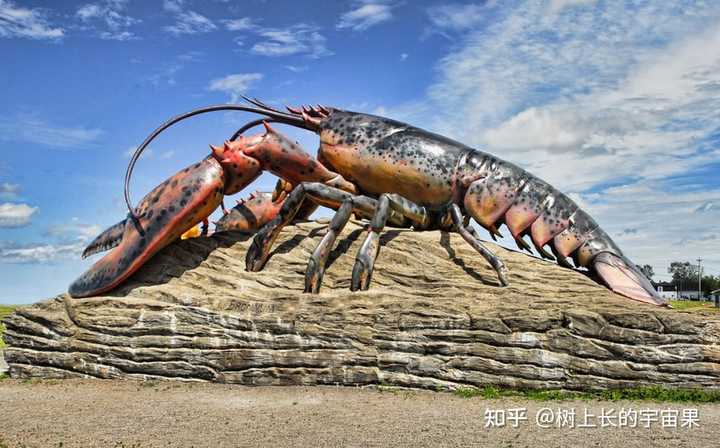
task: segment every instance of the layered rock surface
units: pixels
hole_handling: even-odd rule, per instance
[[[457,234],[387,230],[369,292],[349,292],[352,264],[365,232],[355,223],[348,224],[332,254],[320,295],[302,294],[307,259],[324,232],[324,224],[311,222],[285,228],[264,271],[257,273],[245,272],[243,265],[249,237],[232,233],[174,243],[151,260],[125,286],[103,297],[76,299],[63,295],[19,310],[6,319],[6,357],[12,377],[78,377],[197,380],[260,385],[317,384],[365,385],[380,384],[429,388],[494,385],[527,388],[558,388],[582,390],[653,385],[685,387],[720,387],[720,314],[683,312],[653,307],[616,296],[581,273],[491,244],[510,269],[511,287],[499,288],[494,272]]]

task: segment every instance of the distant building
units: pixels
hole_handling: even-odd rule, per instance
[[[698,298],[700,297],[697,290],[682,290],[677,293],[679,299],[697,300],[701,300],[703,298]]]
[[[677,288],[672,283],[666,282],[660,282],[656,284],[656,289],[658,293],[662,298],[667,299],[678,299],[678,295]]]
[[[657,283],[654,283],[657,292],[662,298],[676,300],[714,300],[715,296],[720,296],[720,290],[713,291],[709,297],[699,297],[697,289],[689,290],[679,290],[672,282],[661,282]]]

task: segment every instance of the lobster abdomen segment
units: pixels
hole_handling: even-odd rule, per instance
[[[176,174],[150,192],[141,202],[136,210],[143,233],[129,218],[125,225],[121,241],[112,251],[98,261],[87,271],[71,284],[69,292],[72,297],[86,297],[100,294],[116,287],[131,275],[151,257],[163,247],[176,240],[186,231],[212,213],[222,203],[224,183],[224,172],[218,161],[211,157],[199,163],[187,168]]]
[[[518,244],[523,245],[522,236],[529,233],[536,248],[543,257],[553,258],[542,248],[549,243],[560,264],[567,265],[566,257],[571,257],[577,266],[594,270],[613,291],[633,299],[657,305],[665,304],[647,279],[632,262],[627,259],[612,240],[585,211],[581,210],[574,201],[547,183],[512,164],[477,151],[468,157],[470,167],[465,167],[466,172],[474,169],[473,177],[478,178],[469,185],[463,201],[466,210],[475,220],[492,233],[496,233],[499,225],[505,222]]]

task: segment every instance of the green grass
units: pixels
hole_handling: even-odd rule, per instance
[[[594,392],[579,392],[559,390],[526,390],[504,389],[493,386],[486,386],[482,388],[463,387],[453,391],[455,395],[465,398],[480,397],[487,399],[495,399],[503,397],[509,397],[522,398],[539,401],[586,400],[601,400],[616,401],[620,400],[670,402],[715,403],[720,403],[720,390],[684,389],[672,389],[661,387],[646,387],[631,389],[618,389]]]
[[[13,305],[0,305],[0,321],[13,312],[17,306]],[[4,324],[0,323],[0,349],[4,348],[5,346],[2,336],[5,330]]]
[[[713,302],[702,301],[680,300],[671,300],[670,303],[673,309],[679,310],[700,311],[720,312],[720,308],[716,308]]]

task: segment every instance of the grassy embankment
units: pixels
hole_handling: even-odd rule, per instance
[[[11,305],[0,305],[0,321],[13,312],[17,306]],[[4,324],[0,323],[0,349],[4,348],[5,346],[2,336],[5,330]]]
[[[716,312],[720,313],[720,308],[715,307],[713,302],[702,301],[680,300],[671,300],[670,303],[673,309],[687,311],[705,311]]]
[[[539,401],[574,400],[598,400],[617,401],[621,400],[638,401],[709,403],[720,403],[720,390],[688,389],[673,389],[661,387],[646,387],[630,389],[617,389],[592,392],[579,392],[559,390],[526,390],[504,389],[491,386],[487,386],[483,388],[461,388],[453,391],[455,395],[465,398],[480,397],[487,399],[494,399],[506,397],[516,397]]]

